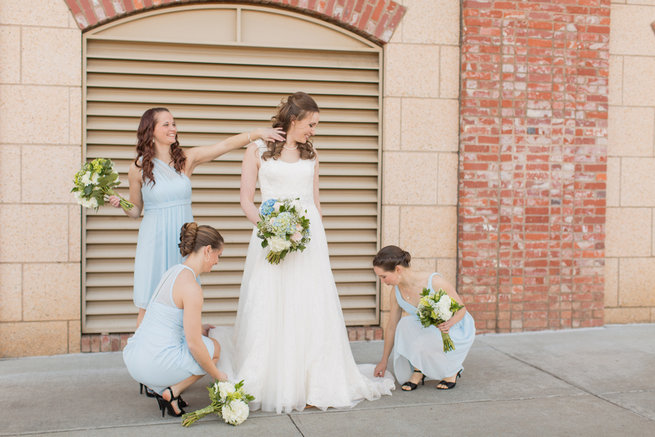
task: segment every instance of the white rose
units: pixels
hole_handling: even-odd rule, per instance
[[[296,199],[291,202],[292,207],[295,207],[296,211],[300,214],[302,210],[302,205],[299,199]]]
[[[98,180],[99,177],[97,173],[94,173],[91,177],[91,181],[93,184],[97,184]]]
[[[97,206],[97,201],[93,198],[89,199],[81,198],[80,199],[79,201],[82,206],[86,208],[96,208]]]
[[[231,383],[226,381],[217,382],[220,399],[224,402],[228,395],[236,390],[234,384]]]
[[[241,400],[232,400],[229,404],[222,406],[222,415],[225,422],[235,426],[240,424],[244,422],[247,418],[249,414],[249,408],[247,404]]]
[[[278,201],[276,201],[276,202],[273,207],[273,208],[275,212],[279,212],[280,211],[281,203]]]
[[[291,245],[291,243],[285,239],[280,237],[274,236],[275,237],[271,237],[268,241],[270,247],[273,252],[280,252],[284,250],[289,248]]]
[[[440,300],[438,301],[437,306],[438,308],[436,309],[437,313],[441,315],[444,320],[448,320],[452,316],[452,312],[450,310],[451,302],[451,298],[448,296],[442,296]]]
[[[82,179],[81,179],[84,185],[88,185],[88,184],[92,183],[91,177],[91,173],[90,172],[86,172],[82,177]]]

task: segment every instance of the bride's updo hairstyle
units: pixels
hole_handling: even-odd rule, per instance
[[[392,271],[399,265],[405,267],[410,267],[411,256],[409,252],[405,251],[398,247],[393,245],[389,245],[381,249],[376,255],[373,260],[373,266],[382,268],[385,271]]]
[[[304,92],[297,92],[283,99],[277,109],[276,115],[272,119],[272,128],[281,127],[286,132],[288,132],[293,121],[304,119],[309,113],[318,113],[319,109],[314,99]],[[285,141],[268,141],[267,146],[268,150],[262,154],[262,159],[266,160],[270,158],[278,159],[282,151]],[[313,159],[316,155],[312,144],[309,140],[305,143],[298,143],[298,149],[300,152],[300,159]]]
[[[217,250],[223,246],[224,240],[220,233],[217,230],[210,226],[204,225],[199,225],[195,222],[184,223],[181,229],[179,247],[182,256],[186,256],[208,245]]]

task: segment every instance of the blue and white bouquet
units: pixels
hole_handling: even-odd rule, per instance
[[[423,327],[428,327],[432,325],[436,326],[447,321],[460,309],[464,307],[452,298],[441,288],[436,292],[427,288],[423,288],[417,310],[417,315]],[[454,344],[448,333],[441,331],[444,352],[455,350]]]
[[[249,410],[248,403],[256,398],[251,395],[246,393],[243,388],[244,382],[243,380],[236,384],[233,384],[227,381],[216,381],[208,388],[211,404],[205,408],[189,413],[184,414],[182,424],[184,427],[188,427],[203,417],[210,414],[216,414],[223,418],[226,423],[236,426],[244,422],[247,418],[249,414]]]
[[[272,264],[278,264],[291,251],[303,251],[310,241],[309,220],[304,214],[307,210],[303,210],[299,199],[267,199],[260,207],[260,219],[257,224],[258,236],[263,240],[261,244],[263,248],[270,247],[266,259]]]

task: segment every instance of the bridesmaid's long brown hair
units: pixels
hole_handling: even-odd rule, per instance
[[[142,179],[144,183],[150,182],[154,185],[156,182],[153,174],[155,151],[153,132],[157,122],[157,114],[164,112],[170,112],[167,108],[161,107],[147,109],[142,116],[137,131],[137,143],[136,147],[137,155],[134,162],[137,167],[142,169]],[[180,146],[176,134],[176,140],[170,147],[170,153],[175,170],[179,173],[183,171],[186,159],[184,152]]]
[[[297,92],[282,100],[277,109],[277,113],[272,119],[272,128],[281,127],[286,132],[288,132],[292,121],[301,120],[310,113],[318,113],[319,109],[314,99],[304,92]],[[285,141],[271,141],[267,142],[267,146],[268,150],[262,154],[262,159],[266,160],[270,158],[277,159],[280,157]],[[317,155],[310,140],[305,143],[298,143],[298,149],[300,152],[300,159],[312,159]]]

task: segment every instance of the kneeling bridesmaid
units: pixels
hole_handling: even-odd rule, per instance
[[[220,356],[220,346],[216,340],[207,337],[208,330],[214,326],[201,324],[203,297],[202,290],[196,279],[199,274],[209,272],[216,265],[223,250],[224,240],[218,231],[211,227],[192,222],[184,224],[181,231],[179,247],[183,257],[188,255],[184,263],[175,265],[165,272],[148,304],[144,319],[123,350],[123,358],[129,372],[134,379],[154,391],[163,416],[166,410],[170,416],[181,416],[186,403],[181,399],[180,394],[205,374],[219,380],[227,379],[225,373],[217,369],[216,364]]]
[[[411,255],[397,246],[386,246],[378,252],[373,261],[374,271],[383,283],[394,286],[395,299],[391,299],[390,317],[385,332],[383,357],[374,370],[377,377],[384,373],[393,348],[394,373],[398,381],[406,380],[401,389],[408,391],[415,390],[426,378],[440,381],[435,388],[444,390],[454,388],[463,368],[462,364],[468,353],[475,337],[475,324],[471,315],[462,307],[448,321],[437,326],[423,327],[417,315],[417,307],[424,287],[436,291],[441,288],[453,299],[463,306],[463,301],[453,287],[437,273],[414,271],[410,266]],[[444,353],[441,332],[448,332],[454,344],[455,350]],[[401,318],[403,310],[410,315]]]

